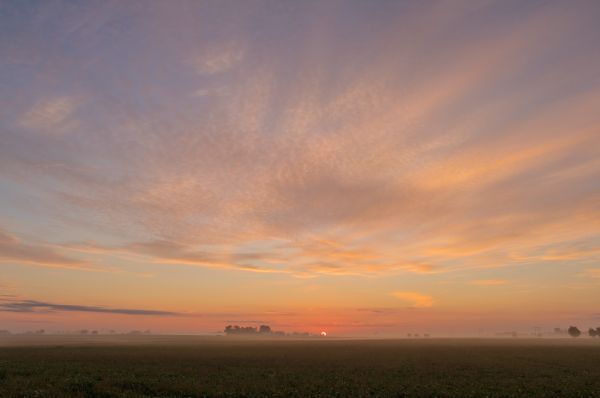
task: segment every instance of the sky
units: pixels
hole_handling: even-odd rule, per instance
[[[592,1],[45,1],[0,1],[0,329],[61,331],[82,329],[115,330],[148,329],[162,333],[214,333],[231,324],[344,335],[385,336],[425,333],[436,335],[530,331],[534,327],[600,326],[600,2]]]

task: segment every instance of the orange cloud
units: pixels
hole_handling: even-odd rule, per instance
[[[470,282],[469,283],[473,285],[483,286],[487,286],[504,285],[508,283],[508,281],[503,279],[483,279],[481,280],[474,280]]]
[[[74,258],[66,256],[46,245],[40,244],[31,244],[25,243],[16,237],[0,230],[0,262],[12,264],[24,264],[47,267],[73,269],[91,271],[103,271],[94,267],[87,262]]]
[[[600,278],[600,268],[587,268],[589,269],[585,269],[581,274],[581,276],[592,278]]]
[[[72,115],[76,108],[77,104],[73,98],[64,97],[56,97],[45,100],[35,104],[31,109],[21,116],[20,124],[29,129],[43,131],[52,133],[63,132],[76,126],[76,122],[72,119]]]
[[[419,293],[407,291],[396,291],[391,293],[391,295],[397,298],[407,302],[412,306],[416,308],[423,308],[432,307],[434,303],[433,297]]]

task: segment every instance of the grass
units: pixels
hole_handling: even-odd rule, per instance
[[[95,340],[89,343],[83,340],[70,341],[45,337],[44,344],[36,344],[35,338],[26,345],[5,343],[0,349],[0,397],[404,397],[600,397],[600,340],[557,341],[545,340],[413,340],[365,341],[323,340],[297,341],[246,341],[224,338],[162,338],[132,341]]]

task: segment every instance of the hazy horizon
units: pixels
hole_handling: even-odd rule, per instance
[[[151,330],[156,333],[214,333],[231,324],[343,336],[470,335],[576,326],[584,332],[600,324],[600,1],[259,1],[212,2],[208,1],[0,1],[0,330]]]

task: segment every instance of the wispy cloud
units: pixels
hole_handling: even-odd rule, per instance
[[[21,116],[20,123],[23,126],[30,129],[53,133],[58,132],[63,132],[67,129],[76,127],[76,123],[71,117],[76,107],[76,103],[74,99],[69,97],[57,97],[41,101],[35,105]]]
[[[101,313],[105,313],[127,315],[166,316],[183,316],[184,314],[174,312],[155,310],[133,309],[113,308],[96,306],[59,304],[28,300],[20,301],[6,301],[0,304],[0,311],[11,312],[39,313],[42,312],[78,312]]]
[[[504,285],[508,283],[508,281],[503,279],[482,279],[478,280],[474,280],[469,282],[470,284],[480,286],[489,286]]]
[[[223,72],[233,67],[242,60],[244,53],[243,47],[238,43],[231,42],[221,44],[212,48],[207,48],[199,54],[194,57],[191,62],[197,73],[210,75]]]
[[[433,306],[434,302],[433,297],[423,294],[415,292],[405,291],[396,291],[391,293],[391,295],[410,304],[412,307],[419,308],[425,308]]]
[[[85,270],[94,271],[101,271],[101,269],[96,268],[87,262],[71,257],[65,255],[44,244],[31,244],[25,243],[16,237],[4,231],[0,230],[0,263],[26,264],[31,265],[60,268]]]
[[[589,269],[585,269],[580,275],[581,276],[591,278],[600,278],[600,268],[587,268]]]

